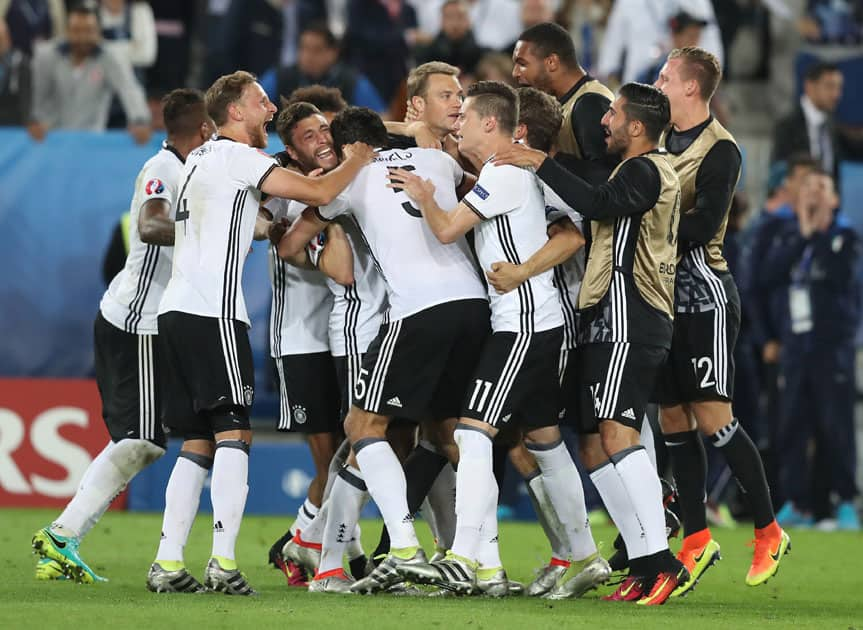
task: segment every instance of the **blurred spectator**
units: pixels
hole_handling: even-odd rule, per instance
[[[781,425],[777,450],[781,482],[788,501],[776,517],[785,526],[811,524],[812,476],[817,476],[840,499],[836,517],[842,529],[860,529],[860,523],[853,502],[856,496],[856,442],[854,430],[854,403],[856,394],[854,337],[860,320],[860,289],[857,275],[861,246],[858,235],[836,215],[839,202],[832,177],[826,171],[813,171],[804,178],[796,208],[797,221],[787,223],[767,253],[765,265],[770,276],[788,284],[789,319],[782,333],[782,372],[783,380]],[[807,457],[813,438],[819,454],[822,467],[812,466]]]
[[[476,68],[475,81],[482,81],[486,80],[499,81],[510,85],[515,86],[516,84],[512,76],[512,59],[508,54],[493,52],[484,54]],[[463,86],[466,90],[467,86],[463,83]]]
[[[29,59],[22,51],[12,48],[12,42],[8,28],[4,19],[0,17],[0,126],[22,126],[26,124],[29,115],[30,83],[30,72]]]
[[[142,88],[135,79],[129,61],[101,45],[101,38],[97,12],[93,9],[82,5],[71,10],[68,16],[66,38],[61,41],[39,44],[33,63],[33,91],[30,120],[28,131],[35,140],[41,141],[49,128],[105,130],[111,98],[115,93],[121,100],[130,124],[129,131],[138,143],[145,143],[150,137],[150,117]]]
[[[425,46],[429,45],[443,28],[442,21],[442,9],[447,0],[407,0],[414,10],[417,18],[417,28],[416,43]]]
[[[677,49],[686,47],[697,46],[701,38],[703,30],[708,24],[708,22],[685,11],[680,11],[669,20],[669,31],[670,37],[662,42],[660,46],[656,51],[658,54],[653,65],[636,79],[640,82],[652,84],[656,81],[669,53],[673,49]]]
[[[482,55],[483,51],[476,42],[471,29],[470,17],[466,0],[446,0],[441,9],[441,29],[429,46],[417,54],[418,62],[423,63],[430,61],[442,61],[459,68],[465,73],[473,74]]]
[[[798,29],[803,37],[813,43],[849,45],[859,45],[863,39],[863,4],[858,0],[809,0],[806,15],[801,18],[798,23]]]
[[[612,0],[564,0],[558,12],[557,21],[569,31],[578,54],[580,65],[589,72],[593,71],[597,54],[598,43],[602,38],[607,17],[610,11]]]
[[[404,108],[405,79],[408,73],[413,42],[417,24],[416,15],[413,8],[402,0],[350,0],[348,7],[347,29],[343,43],[345,62],[369,78],[385,102],[393,107]]]
[[[670,19],[682,10],[707,22],[698,45],[716,55],[722,64],[724,57],[719,29],[716,23],[713,6],[710,0],[669,0],[658,3],[652,0],[616,0],[613,4],[608,19],[604,36],[600,46],[596,70],[597,76],[604,79],[615,78],[622,83],[636,80],[652,64],[668,35]]]
[[[143,80],[143,70],[154,63],[157,55],[157,37],[153,10],[147,2],[140,0],[101,0],[100,16],[103,40],[111,43],[107,44],[128,58],[138,77]]]
[[[382,112],[387,111],[387,106],[371,83],[366,77],[339,61],[339,49],[337,40],[325,24],[309,26],[300,36],[298,59],[296,65],[280,68],[274,82],[267,75],[262,78],[262,85],[275,103],[275,95],[287,96],[298,88],[316,84],[337,88],[351,105],[364,106]],[[275,82],[275,89],[271,88]]]
[[[150,0],[154,15],[157,40],[157,54],[155,62],[146,72],[144,83],[154,129],[163,129],[161,98],[173,89],[187,85],[190,81],[190,62],[191,46],[199,15],[194,2],[177,2],[173,0]]]
[[[325,0],[282,0],[278,2],[271,0],[209,0],[209,13],[206,43],[207,56],[205,77],[207,85],[220,76],[242,68],[258,76],[275,67],[293,65],[297,59],[297,43],[300,33],[314,23],[328,20]]]
[[[824,169],[834,174],[838,173],[839,163],[844,159],[860,159],[863,155],[863,146],[838,127],[833,114],[842,96],[843,76],[837,65],[831,63],[817,62],[807,68],[804,78],[803,94],[798,105],[791,113],[776,124],[774,135],[773,161],[781,161],[796,153],[807,153],[818,159]]]
[[[23,52],[30,57],[33,53],[33,46],[37,42],[60,37],[63,32],[66,19],[66,10],[63,0],[0,0],[0,17],[5,18],[11,34],[12,47]]]

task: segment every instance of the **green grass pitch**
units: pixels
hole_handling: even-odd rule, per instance
[[[580,600],[553,602],[522,597],[503,600],[468,598],[438,600],[384,596],[363,597],[310,594],[302,589],[288,589],[281,573],[265,565],[266,550],[289,522],[288,518],[246,517],[238,544],[238,562],[260,594],[256,599],[215,595],[156,595],[145,591],[145,574],[156,550],[161,520],[159,514],[109,513],[82,544],[81,554],[99,574],[111,578],[108,583],[88,586],[65,582],[37,582],[33,575],[36,559],[28,545],[33,532],[56,516],[56,510],[0,510],[3,574],[0,589],[0,628],[65,628],[145,628],[149,630],[243,628],[339,628],[357,630],[385,628],[482,629],[584,628],[617,629],[796,628],[840,629],[863,628],[861,561],[863,557],[863,537],[859,534],[792,531],[792,552],[784,559],[778,575],[759,588],[747,587],[743,581],[751,556],[749,527],[713,532],[722,546],[723,560],[713,567],[691,595],[652,609],[598,600],[609,586]],[[530,581],[534,568],[548,559],[548,549],[538,525],[523,523],[502,523],[500,534],[503,559],[511,579]],[[202,514],[196,521],[186,553],[187,565],[200,580],[210,549],[210,519]],[[379,533],[379,521],[362,522],[365,547],[370,550]],[[595,536],[608,550],[615,531],[609,528],[595,528]],[[427,550],[431,548],[426,526],[418,522],[418,531]]]

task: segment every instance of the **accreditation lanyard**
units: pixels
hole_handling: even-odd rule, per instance
[[[793,334],[804,334],[810,332],[813,327],[812,307],[809,277],[814,250],[814,245],[810,242],[805,248],[800,262],[792,274],[792,281],[789,291],[789,307],[791,323],[791,330]]]

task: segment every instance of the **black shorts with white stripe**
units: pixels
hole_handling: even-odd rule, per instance
[[[463,399],[489,330],[490,316],[488,302],[478,299],[464,299],[432,306],[403,319],[382,324],[378,337],[369,346],[354,384],[354,405],[366,411],[390,417],[397,416],[413,420],[458,418]]]
[[[735,366],[733,353],[740,325],[740,306],[735,300],[709,311],[694,313],[678,313],[675,317],[671,348],[668,359],[660,371],[652,401],[667,406],[703,401],[731,401],[733,397]]]
[[[96,379],[102,402],[102,415],[113,442],[123,439],[146,439],[164,448],[166,441],[160,418],[161,386],[158,380],[161,365],[157,343],[156,335],[139,335],[126,332],[109,323],[100,312],[97,316],[94,325],[94,335]]]
[[[606,420],[613,420],[636,430],[641,429],[646,407],[654,388],[658,372],[668,353],[667,349],[657,346],[621,342],[587,344],[580,348],[580,388],[581,406],[578,431],[582,433],[596,433],[599,429],[599,423]]]
[[[162,381],[163,389],[162,422],[176,436],[202,438],[229,427],[213,426],[213,418],[222,418],[214,410],[231,408],[234,413],[231,418],[232,429],[250,429],[248,414],[254,398],[254,381],[253,362],[246,324],[242,321],[201,316],[175,311],[158,316],[159,339],[162,355]]]
[[[340,403],[340,417],[343,421],[353,403],[354,390],[357,378],[361,369],[364,355],[360,353],[334,357],[336,377]]]
[[[559,421],[561,425],[571,427],[577,430],[580,425],[581,407],[580,380],[582,345],[571,349],[563,348],[560,352],[559,373],[561,393],[561,409],[559,413]],[[566,338],[566,330],[563,338]]]
[[[333,433],[341,431],[340,399],[336,375],[335,360],[329,352],[303,354],[283,356],[274,360],[279,382],[280,404],[280,415],[277,430],[309,434],[320,433]]]
[[[533,333],[495,332],[487,341],[464,402],[462,417],[483,421],[497,429],[511,423],[529,429],[558,425],[561,405],[559,368],[563,338],[563,326],[549,330]]]

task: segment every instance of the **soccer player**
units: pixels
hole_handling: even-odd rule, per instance
[[[453,548],[438,562],[402,565],[397,569],[408,579],[463,593],[479,590],[494,595],[508,595],[507,580],[496,545],[497,538],[497,483],[493,474],[492,441],[502,428],[513,425],[523,428],[525,442],[538,463],[545,486],[574,548],[580,548],[586,517],[578,519],[576,501],[571,501],[572,478],[578,474],[558,431],[559,396],[558,365],[563,339],[563,317],[550,268],[524,282],[517,291],[500,294],[489,284],[493,334],[483,350],[455,432],[460,455],[457,476],[457,526]],[[502,259],[514,264],[529,258],[547,242],[545,204],[542,188],[531,171],[510,167],[499,168],[490,163],[494,155],[510,146],[518,117],[518,95],[504,83],[483,81],[471,86],[462,107],[459,150],[480,172],[478,182],[457,207],[444,211],[435,198],[433,183],[402,169],[392,171],[392,186],[403,187],[416,202],[434,235],[445,243],[474,230],[476,251],[482,269],[489,270]],[[593,546],[594,560],[603,563]]]
[[[445,439],[454,425],[460,403],[488,329],[488,302],[466,242],[461,237],[448,244],[439,244],[404,191],[387,188],[389,167],[411,168],[435,181],[441,202],[449,207],[456,205],[456,187],[467,188],[473,184],[453,158],[440,151],[427,149],[379,150],[373,163],[364,169],[346,192],[330,205],[305,211],[281,240],[280,255],[294,255],[331,220],[347,212],[354,216],[386,281],[390,309],[379,334],[366,353],[355,384],[354,399],[344,427],[354,450],[344,474],[350,474],[357,496],[367,488],[382,513],[392,541],[389,555],[374,571],[351,587],[356,592],[378,592],[402,581],[395,568],[406,563],[424,562],[426,558],[418,543],[406,497],[406,482],[402,467],[385,437],[387,426],[394,416],[424,421]],[[358,139],[378,146],[386,146],[387,132],[378,115],[364,108],[349,108],[335,118],[331,127],[336,148]],[[354,526],[345,522],[346,532]]]
[[[732,197],[740,173],[741,157],[735,140],[710,114],[710,101],[722,76],[718,58],[703,49],[692,47],[671,51],[655,85],[669,97],[673,127],[667,134],[663,144],[681,181],[681,212],[675,300],[676,315],[673,340],[668,360],[658,381],[657,397],[662,407],[662,428],[678,489],[685,537],[678,556],[690,572],[690,579],[679,586],[674,595],[685,594],[719,557],[720,549],[707,526],[704,506],[706,459],[700,432],[709,437],[714,446],[721,450],[746,497],[754,518],[755,544],[753,560],[745,582],[752,587],[763,583],[775,574],[791,540],[775,521],[769,490],[759,452],[732,412],[734,372],[733,351],[740,322],[740,302],[735,282],[721,253]]]
[[[214,129],[199,91],[180,89],[169,93],[163,100],[163,114],[168,137],[157,154],[147,161],[137,177],[130,209],[129,253],[122,271],[114,278],[102,299],[94,327],[96,376],[103,405],[103,418],[112,439],[89,466],[74,497],[56,521],[34,534],[33,546],[41,557],[36,577],[47,579],[61,575],[86,583],[102,581],[79,556],[78,549],[82,539],[98,521],[113,499],[138,472],[164,454],[165,437],[159,417],[161,364],[156,345],[157,326],[156,311],[170,273],[174,229],[173,220],[184,162],[189,152],[203,144]],[[189,477],[180,482],[188,485]]]
[[[675,171],[657,146],[670,117],[668,99],[654,87],[638,84],[625,84],[602,120],[609,152],[624,158],[605,185],[592,186],[538,151],[516,144],[496,157],[497,162],[536,167],[538,176],[591,223],[586,269],[579,296],[579,342],[582,346],[581,367],[580,456],[623,538],[630,556],[630,575],[609,599],[637,600],[642,605],[661,605],[688,576],[685,567],[668,552],[660,480],[639,440],[639,431],[655,377],[669,350],[672,332],[674,268],[680,189]]]
[[[244,261],[255,232],[261,193],[300,200],[308,204],[324,204],[335,198],[371,156],[371,149],[362,145],[348,146],[342,165],[319,178],[310,178],[277,166],[275,160],[261,150],[267,146],[266,128],[276,109],[252,74],[240,71],[218,78],[205,95],[208,112],[216,125],[219,135],[190,154],[186,162],[176,216],[175,247],[172,274],[159,307],[160,339],[166,352],[166,386],[163,414],[167,426],[184,438],[183,451],[202,464],[212,458],[213,550],[205,571],[205,586],[230,594],[250,595],[254,592],[237,567],[234,550],[247,495],[248,454],[252,436],[248,415],[254,397],[252,360],[247,331],[249,321],[240,284]],[[176,500],[166,503],[162,543],[148,577],[148,584],[163,582],[164,574],[184,570],[182,552],[191,522],[180,519]]]

